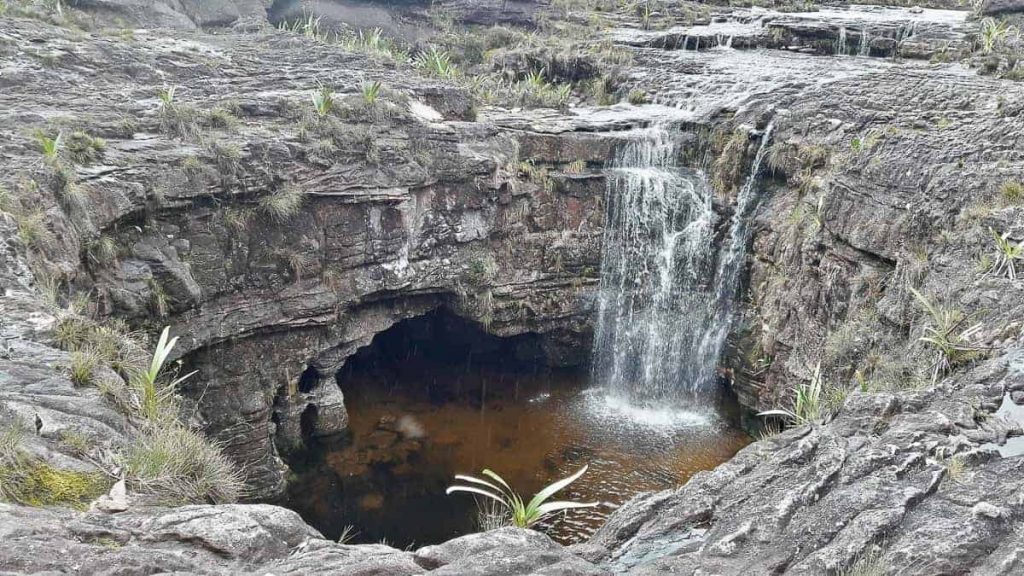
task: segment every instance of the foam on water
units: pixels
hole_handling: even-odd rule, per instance
[[[709,427],[717,424],[717,418],[712,414],[704,410],[699,412],[691,409],[661,405],[653,405],[635,404],[619,396],[607,394],[600,390],[593,390],[583,396],[585,400],[583,404],[587,418],[597,425],[610,427],[616,430],[626,428],[646,432],[671,434],[687,428]]]

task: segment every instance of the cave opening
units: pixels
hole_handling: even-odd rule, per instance
[[[311,393],[320,380],[318,371],[313,367],[309,367],[304,370],[299,379],[298,386],[299,393]]]
[[[587,474],[561,495],[571,499],[621,503],[638,492],[674,486],[695,472],[723,462],[748,440],[738,427],[711,425],[701,415],[687,414],[655,430],[632,427],[599,391],[590,389],[588,366],[554,367],[545,351],[544,336],[530,333],[503,338],[487,333],[483,327],[443,309],[395,324],[353,355],[335,375],[348,411],[348,429],[342,437],[310,438],[303,457],[288,460],[296,474],[289,487],[286,503],[330,539],[347,532],[358,542],[378,542],[383,539],[399,547],[437,543],[478,529],[480,520],[476,502],[470,497],[444,494],[456,474],[479,474],[483,468],[493,469],[527,497],[552,481],[589,465]],[[557,540],[567,544],[584,540],[599,526],[612,507],[605,506],[560,517],[544,527]]]
[[[382,390],[398,394],[409,394],[433,403],[462,401],[480,404],[490,395],[506,396],[510,393],[515,397],[524,379],[553,374],[566,377],[584,375],[585,367],[554,368],[549,366],[539,335],[531,333],[502,338],[487,333],[481,325],[461,318],[443,309],[422,316],[400,322],[375,337],[371,345],[363,348],[347,360],[343,368],[336,373],[335,380],[350,402],[356,402],[366,393],[373,395]]]

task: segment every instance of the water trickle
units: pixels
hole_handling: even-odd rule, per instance
[[[847,54],[847,35],[846,26],[840,27],[838,38],[836,44],[836,52],[835,52],[837,56]]]
[[[859,51],[859,56],[866,57],[870,55],[870,29],[868,26],[864,26],[864,27],[861,31],[861,39]]]
[[[731,318],[732,302],[748,238],[748,220],[757,202],[757,175],[770,132],[766,132],[746,183],[740,191],[724,243],[715,246],[717,216],[712,207],[713,190],[702,172],[679,165],[679,145],[670,127],[661,126],[639,131],[634,139],[622,147],[610,171],[594,359],[594,379],[613,394],[637,402],[671,400],[703,392],[712,382]]]

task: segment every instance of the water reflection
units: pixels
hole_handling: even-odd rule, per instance
[[[718,399],[702,410],[677,410],[664,407],[635,408],[608,397],[600,390],[587,390],[585,375],[575,370],[517,370],[477,360],[457,366],[417,352],[390,363],[354,361],[340,378],[351,418],[349,436],[318,444],[301,462],[292,461],[299,474],[292,482],[287,504],[330,538],[336,538],[349,524],[355,528],[357,542],[387,541],[400,547],[433,543],[476,530],[477,507],[469,495],[445,496],[444,491],[456,473],[478,474],[485,466],[498,472],[518,490],[530,495],[551,481],[569,475],[587,462],[591,470],[561,496],[573,499],[603,502],[599,508],[573,511],[546,527],[552,536],[563,543],[579,542],[591,534],[614,508],[639,492],[675,487],[696,472],[722,463],[750,440],[734,424],[728,400]]]

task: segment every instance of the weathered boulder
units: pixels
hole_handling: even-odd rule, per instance
[[[5,543],[0,549],[0,571],[7,573],[31,573],[75,571],[82,574],[125,575],[175,572],[201,574],[304,574],[319,573],[345,575],[411,576],[424,573],[452,575],[525,575],[597,576],[609,573],[575,556],[540,533],[512,528],[460,537],[440,546],[423,548],[415,552],[403,551],[380,544],[349,546],[325,540],[290,510],[266,505],[189,506],[175,509],[141,508],[118,514],[82,513],[59,509],[39,509],[0,504],[0,535]]]

